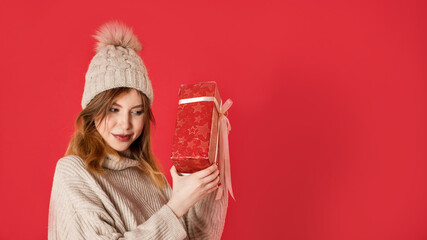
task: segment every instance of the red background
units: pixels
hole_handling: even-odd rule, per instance
[[[91,36],[98,27],[109,20],[118,19],[133,27],[145,47],[141,55],[147,66],[154,90],[154,112],[157,122],[154,138],[154,149],[169,180],[170,154],[180,84],[214,80],[218,83],[221,96],[235,101],[229,112],[232,129],[230,137],[233,184],[237,201],[230,203],[223,239],[427,239],[427,181],[426,76],[427,50],[426,17],[427,5],[424,1],[184,1],[51,1],[2,1],[0,8],[0,71],[1,86],[0,95],[0,160],[0,239],[47,239],[48,206],[55,163],[65,152],[80,106],[85,73],[92,57],[95,41]]]

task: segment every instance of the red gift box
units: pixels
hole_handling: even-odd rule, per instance
[[[176,124],[172,147],[172,154],[171,158],[178,172],[183,173],[192,173],[203,169],[209,167],[212,163],[216,161],[218,152],[218,123],[219,113],[217,108],[221,105],[221,99],[215,82],[205,82],[193,84],[182,84],[179,93],[179,104],[177,114]]]
[[[177,114],[177,118],[172,147],[172,154],[171,158],[176,170],[182,174],[190,174],[209,167],[212,163],[217,162],[220,172],[220,182],[224,184],[219,187],[216,196],[216,200],[221,199],[225,191],[229,193],[234,199],[231,182],[230,163],[228,141],[228,134],[231,129],[227,116],[227,110],[232,106],[232,102],[229,98],[223,105],[215,82],[204,82],[193,84],[182,84],[179,93],[179,104]]]

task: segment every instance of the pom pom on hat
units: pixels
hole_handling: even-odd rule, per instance
[[[117,21],[113,21],[102,25],[93,37],[98,41],[95,49],[97,53],[106,46],[110,45],[119,46],[132,49],[137,53],[142,50],[142,46],[136,35],[133,34],[133,30],[122,23]]]

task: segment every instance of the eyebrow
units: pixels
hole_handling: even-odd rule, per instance
[[[142,109],[143,105],[141,104],[139,105],[137,105],[131,108],[132,109],[136,108],[140,108],[141,107]],[[114,102],[112,105],[114,106],[123,107],[117,103]]]

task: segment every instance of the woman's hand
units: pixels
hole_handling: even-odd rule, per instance
[[[191,174],[182,176],[178,175],[178,174],[174,165],[170,170],[173,181],[173,189],[172,196],[170,200],[167,204],[172,210],[178,218],[182,217],[187,211],[206,195],[218,189],[219,177],[219,172],[218,168],[216,164],[212,164],[211,166],[207,168]]]

